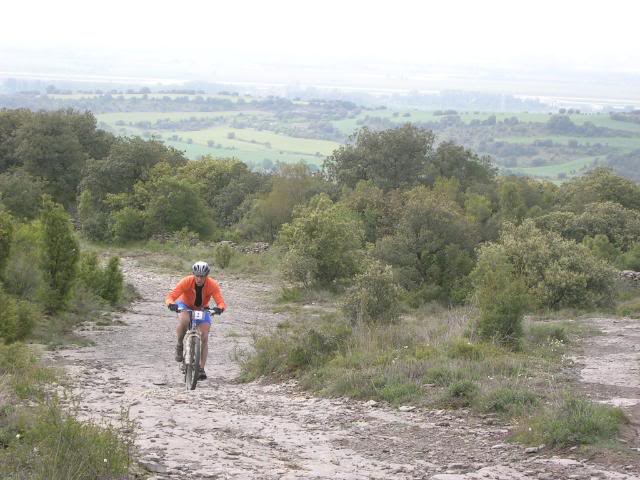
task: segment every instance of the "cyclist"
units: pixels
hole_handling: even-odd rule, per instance
[[[225,310],[226,306],[220,290],[219,284],[212,278],[208,276],[210,268],[206,262],[198,261],[192,267],[192,274],[179,281],[175,287],[165,298],[165,302],[169,309],[178,313],[178,323],[176,328],[177,338],[177,344],[175,350],[175,360],[180,363],[183,358],[183,339],[188,329],[190,316],[189,311],[194,310],[202,310],[209,305],[212,296],[217,306],[212,310],[216,313],[220,314]],[[202,351],[199,369],[199,379],[203,380],[207,378],[204,368],[206,363],[208,350],[208,336],[211,323],[211,316],[209,312],[205,312],[204,319],[196,323],[202,337]]]

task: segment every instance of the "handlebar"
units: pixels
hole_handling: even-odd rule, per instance
[[[202,309],[203,311],[207,311],[213,315],[221,315],[224,311],[224,309],[222,309],[216,306],[217,307],[203,307]],[[193,310],[194,309],[177,308],[179,307],[175,304],[169,304],[169,309],[178,313],[185,311]],[[175,306],[176,308],[172,308],[172,306]]]

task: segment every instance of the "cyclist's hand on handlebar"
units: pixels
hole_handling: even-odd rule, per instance
[[[211,309],[210,309],[212,313],[220,315],[224,312],[224,308],[214,307]]]
[[[168,304],[168,309],[174,312],[177,312],[178,310],[178,305],[174,303],[170,303],[172,304]]]

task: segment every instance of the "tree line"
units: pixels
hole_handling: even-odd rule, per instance
[[[614,268],[640,269],[640,186],[605,169],[597,169],[561,185],[525,178],[499,177],[490,159],[450,141],[438,143],[433,132],[410,124],[382,131],[359,129],[348,142],[326,158],[322,172],[312,173],[305,164],[278,165],[274,174],[256,174],[239,160],[206,158],[189,162],[182,153],[155,140],[116,137],[97,128],[93,114],[68,110],[36,113],[24,110],[0,110],[0,201],[6,225],[20,224],[15,233],[3,227],[3,253],[31,248],[25,237],[43,235],[32,232],[47,225],[46,215],[67,216],[67,230],[71,217],[80,233],[89,240],[111,243],[144,241],[158,234],[180,232],[209,240],[272,241],[281,249],[284,278],[306,289],[321,286],[346,292],[344,309],[356,321],[383,321],[394,318],[401,308],[413,308],[432,301],[450,305],[473,301],[481,307],[485,335],[507,342],[518,340],[518,320],[526,308],[555,309],[565,307],[590,308],[610,305],[614,298]],[[50,286],[56,277],[66,286],[64,274],[47,273]],[[72,257],[73,272],[83,271]]]

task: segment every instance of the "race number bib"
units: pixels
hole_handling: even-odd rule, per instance
[[[202,311],[193,311],[193,319],[196,320],[203,320],[204,318],[204,312]]]

